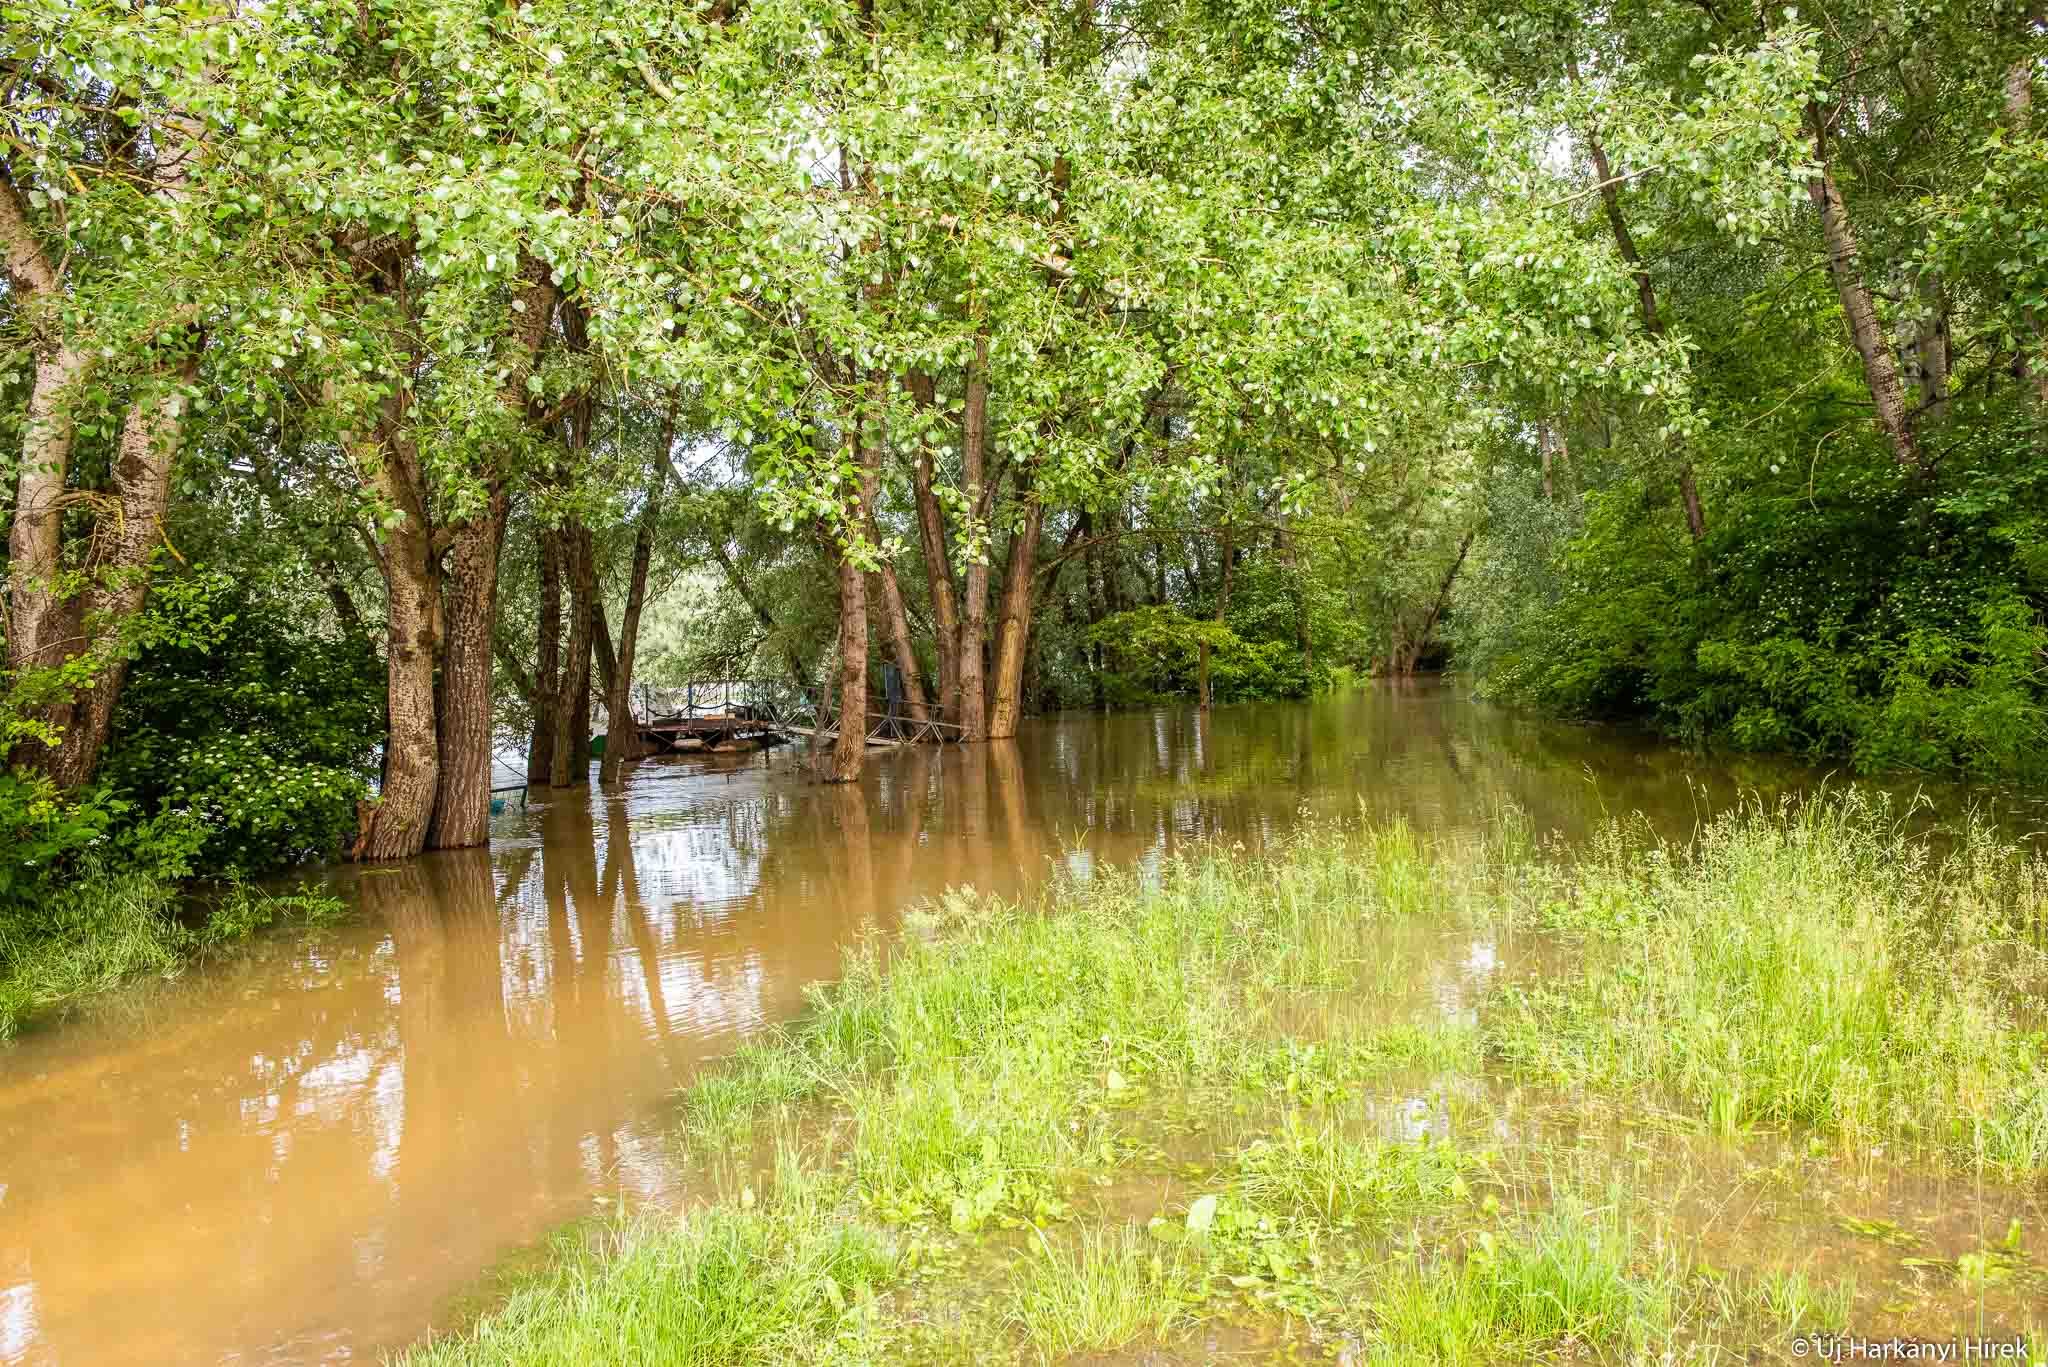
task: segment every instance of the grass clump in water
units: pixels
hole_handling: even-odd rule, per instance
[[[1587,969],[1581,978],[1510,990],[1495,1005],[1488,1038],[1501,1059],[1524,1075],[1617,1093],[1649,1089],[1724,1135],[1758,1126],[1799,1127],[1834,1136],[1856,1151],[1901,1142],[2018,1176],[2048,1170],[2048,1077],[2041,1031],[2019,1026],[2013,1005],[2042,967],[2032,943],[2045,879],[2042,868],[1972,827],[1956,852],[1937,859],[1902,833],[1881,806],[1853,796],[1772,814],[1754,808],[1716,820],[1690,849],[1610,841],[1546,910],[1552,923],[1587,937]]]
[[[33,903],[0,907],[0,1039],[10,1038],[32,1017],[59,1010],[139,978],[172,974],[194,958],[226,947],[277,921],[292,920],[307,924],[336,919],[343,909],[338,899],[306,889],[290,894],[273,894],[240,884],[229,885],[196,922],[186,914],[187,898],[177,884],[143,871],[89,867],[76,879]]]
[[[1015,1283],[1016,1301],[1010,1318],[1040,1360],[1050,1361],[1081,1353],[1119,1348],[1145,1337],[1159,1342],[1190,1319],[1187,1304],[1194,1296],[1196,1279],[1180,1250],[1167,1250],[1130,1225],[1107,1231],[1084,1229],[1075,1248],[1061,1251],[1042,1241]]]
[[[843,980],[815,994],[811,1015],[775,1045],[746,1050],[723,1075],[694,1087],[684,1103],[688,1122],[699,1141],[727,1141],[754,1118],[796,1099],[823,1101],[844,1121],[843,1160],[864,1203],[894,1219],[934,1218],[965,1234],[994,1219],[1039,1219],[1062,1213],[1062,1174],[1100,1161],[1117,1148],[1117,1114],[1162,1094],[1260,1079],[1272,1067],[1276,1006],[1288,995],[1355,980],[1376,925],[1413,914],[1431,897],[1414,871],[1420,846],[1404,828],[1367,833],[1306,832],[1269,860],[1212,855],[1173,864],[1155,886],[1118,871],[1055,889],[1041,908],[955,894],[918,916],[886,968],[872,941],[847,955]],[[1420,1048],[1409,1026],[1389,1057],[1413,1057]]]
[[[1568,1206],[1535,1217],[1525,1229],[1503,1238],[1482,1232],[1460,1258],[1398,1268],[1368,1305],[1371,1361],[1387,1363],[1489,1363],[1569,1346],[1600,1360],[1632,1360],[1674,1330],[1679,1274],[1670,1263],[1641,1261],[1628,1230],[1611,1216]]]
[[[1255,1139],[1238,1152],[1233,1163],[1237,1188],[1252,1205],[1295,1219],[1314,1219],[1327,1226],[1377,1225],[1415,1212],[1465,1200],[1469,1192],[1468,1177],[1480,1171],[1479,1159],[1447,1143],[1429,1139],[1412,1142],[1361,1141],[1347,1137],[1332,1126],[1306,1127],[1291,1113],[1278,1134]]]
[[[799,1195],[776,1206],[712,1206],[675,1221],[646,1219],[612,1228],[604,1239],[566,1238],[544,1272],[521,1283],[504,1304],[465,1332],[441,1338],[406,1355],[413,1367],[460,1363],[545,1364],[627,1363],[706,1367],[778,1364],[810,1355],[833,1339],[843,1321],[872,1308],[873,1290],[893,1272],[897,1250],[871,1228],[840,1223],[831,1211]]]

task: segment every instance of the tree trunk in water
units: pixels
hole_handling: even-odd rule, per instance
[[[115,459],[113,482],[120,512],[107,565],[88,594],[86,621],[103,624],[94,629],[106,639],[94,645],[110,646],[90,690],[76,699],[71,727],[53,756],[52,777],[66,790],[80,789],[92,780],[127,670],[127,653],[119,648],[124,626],[141,611],[149,588],[151,560],[169,504],[171,467],[182,435],[183,389],[197,374],[197,355],[192,353],[177,373],[173,389],[132,407],[125,420]]]
[[[538,533],[540,563],[536,663],[534,682],[533,721],[526,776],[530,786],[550,783],[552,776],[554,744],[561,690],[560,676],[562,559],[559,531],[542,527]]]
[[[587,710],[593,629],[593,602],[596,586],[594,552],[588,530],[577,521],[562,528],[562,554],[571,589],[569,610],[570,634],[563,665],[561,693],[556,705],[556,726],[550,775],[551,787],[566,787],[587,775],[587,764],[580,775],[575,766],[577,751],[577,713]]]
[[[969,563],[964,570],[964,599],[956,643],[956,675],[959,691],[958,717],[963,741],[978,741],[988,737],[983,664],[983,649],[989,568],[984,555]],[[968,496],[979,520],[993,503],[992,491],[983,487],[986,463],[986,425],[988,386],[988,337],[977,335],[974,361],[967,374],[962,427],[963,478]]]
[[[509,508],[509,494],[500,486],[491,490],[485,510],[455,531],[444,582],[445,636],[437,704],[439,778],[427,840],[428,849],[458,849],[487,843],[492,766],[492,645],[495,626],[499,560]]]
[[[417,512],[417,500],[394,500],[405,515],[399,526],[385,533],[382,564],[388,606],[387,689],[389,731],[379,800],[357,842],[357,857],[371,859],[406,858],[420,853],[425,845],[440,773],[434,678],[439,649],[442,602],[440,576],[429,533]],[[388,498],[394,480],[381,480]],[[404,461],[400,453],[390,464]]]
[[[591,649],[583,667],[584,686],[573,701],[570,729],[571,737],[571,770],[573,783],[587,783],[595,759],[593,728],[593,696],[603,685],[607,672],[604,666],[608,630],[600,594],[593,592],[590,611],[591,629]]]
[[[960,629],[954,596],[949,552],[942,512],[935,493],[934,466],[929,441],[922,441],[913,473],[921,545],[933,611],[938,663],[939,708],[942,719],[957,722],[961,719],[958,643]],[[935,383],[929,375],[914,371],[905,381],[919,407],[929,410],[935,403]]]
[[[1211,643],[1204,639],[1198,645],[1199,669],[1199,682],[1198,686],[1199,710],[1206,712],[1211,708],[1210,664],[1211,660]]]
[[[639,737],[631,711],[630,694],[637,649],[637,641],[650,568],[655,523],[660,510],[669,462],[667,449],[673,440],[673,400],[669,418],[663,430],[661,455],[655,463],[649,494],[636,532],[627,598],[621,622],[616,664],[607,685],[607,738],[600,768],[600,782],[607,785],[617,783],[629,748],[637,751]]]
[[[865,754],[868,646],[868,627],[863,574],[851,558],[842,555],[838,569],[839,597],[838,672],[838,735],[834,744],[829,781],[837,783],[853,782],[859,778]]]
[[[991,740],[1015,737],[1022,712],[1022,685],[1034,605],[1033,587],[1043,510],[1033,491],[1024,489],[1026,504],[1024,523],[1012,540],[998,618],[994,686],[990,700],[986,737]]]
[[[879,600],[890,635],[897,666],[902,676],[906,705],[911,720],[920,724],[928,720],[929,712],[905,609],[893,567],[885,562],[878,573],[870,577],[868,588],[870,595]]]
[[[1895,358],[1877,317],[1872,297],[1863,279],[1859,252],[1854,232],[1830,169],[1825,118],[1818,104],[1810,103],[1807,111],[1820,173],[1808,181],[1809,193],[1820,215],[1830,266],[1841,303],[1875,408],[1875,422],[1898,464],[1916,472],[1923,469],[1920,450],[1907,413],[1904,392]]]

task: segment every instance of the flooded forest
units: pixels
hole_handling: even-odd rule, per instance
[[[0,1362],[925,1363],[2048,1361],[2048,807],[2048,14],[2027,0],[1377,6],[731,0],[619,10],[578,0],[131,4],[9,0],[0,37]]]

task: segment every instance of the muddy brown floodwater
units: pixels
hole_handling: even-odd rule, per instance
[[[1733,768],[1623,734],[1521,719],[1422,684],[1347,693],[1306,704],[1068,716],[1030,722],[1014,743],[872,752],[863,783],[840,789],[807,782],[798,750],[644,762],[616,789],[543,790],[496,820],[490,848],[324,874],[362,913],[341,928],[265,938],[243,955],[118,995],[0,1049],[0,1361],[69,1364],[372,1360],[421,1334],[497,1259],[606,1201],[663,1198],[689,1182],[663,1137],[674,1090],[745,1035],[800,1010],[804,984],[833,975],[841,949],[870,919],[886,927],[905,905],[954,885],[1020,893],[1059,863],[1156,860],[1191,839],[1221,835],[1256,847],[1303,813],[1401,815],[1425,830],[1473,829],[1510,801],[1569,840],[1635,809],[1677,833],[1742,789],[1771,794],[1814,784],[1814,772],[1766,762]]]

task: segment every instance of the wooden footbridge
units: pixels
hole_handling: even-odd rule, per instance
[[[635,689],[635,729],[641,755],[699,748],[735,748],[744,744],[770,744],[794,738],[835,741],[841,730],[836,713],[836,691],[820,695],[820,689],[774,680],[705,680],[666,689],[643,685]],[[874,747],[960,740],[962,727],[938,715],[935,707],[916,717],[902,700],[871,694],[867,706],[865,741]]]

